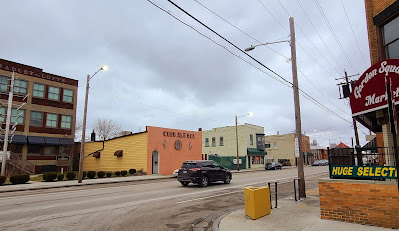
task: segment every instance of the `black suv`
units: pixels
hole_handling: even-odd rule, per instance
[[[199,184],[202,188],[208,186],[211,182],[222,181],[226,184],[229,184],[232,178],[232,174],[228,169],[221,166],[217,163],[213,161],[205,160],[197,160],[193,161],[185,161],[180,169],[179,168],[177,179],[183,186],[187,186],[190,182]]]

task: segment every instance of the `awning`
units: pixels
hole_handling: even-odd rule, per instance
[[[15,136],[9,135],[8,137],[8,141],[12,140],[11,141],[11,143],[14,144],[25,144],[27,143],[27,139],[26,136],[22,135],[13,135]],[[4,135],[1,135],[0,137],[2,144],[4,141]]]
[[[61,138],[59,139],[61,144],[62,145],[75,145],[74,140],[70,138]]]
[[[12,142],[10,143],[17,144],[27,144],[27,140],[26,136],[22,135],[14,135],[13,139],[12,137]]]
[[[60,141],[59,138],[47,137],[44,138],[45,140],[46,145],[58,146],[60,145]]]
[[[255,148],[247,148],[247,155],[253,155],[251,156],[256,155],[267,155],[267,152],[266,151],[262,151]]]
[[[28,142],[29,144],[44,145],[46,144],[45,141],[44,137],[34,136],[28,136]]]

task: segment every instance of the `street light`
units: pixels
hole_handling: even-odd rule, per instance
[[[87,75],[86,91],[85,100],[84,112],[82,130],[81,148],[80,153],[79,169],[78,178],[78,183],[81,183],[83,178],[83,163],[84,155],[85,135],[86,124],[87,108],[88,101],[89,87],[89,83],[90,81],[99,71],[104,70],[104,71],[108,70],[108,66],[104,65],[92,75],[93,76]]]
[[[295,36],[294,19],[292,16],[289,20],[290,22],[290,41],[286,40],[267,43],[261,44],[254,46],[251,45],[251,47],[245,49],[245,51],[252,51],[255,47],[275,43],[285,42],[289,42],[291,47],[291,57],[292,69],[293,81],[292,85],[294,93],[295,118],[296,126],[296,137],[295,143],[298,143],[298,147],[295,148],[296,157],[298,157],[298,178],[300,178],[300,189],[301,197],[305,198],[306,197],[304,172],[303,167],[304,158],[302,152],[302,143],[301,120],[300,110],[299,95],[299,91],[297,73],[296,50]]]
[[[246,114],[241,116],[235,116],[236,132],[236,143],[237,153],[236,151],[237,159],[237,171],[239,171],[240,170],[239,165],[239,156],[238,141],[238,127],[237,122],[238,118],[245,117],[243,116],[248,116],[252,117],[254,115],[252,114],[254,113],[250,112]]]

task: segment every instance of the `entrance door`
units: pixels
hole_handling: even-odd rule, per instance
[[[157,151],[153,151],[152,154],[152,174],[159,174],[159,165],[158,160],[159,158],[158,153]]]

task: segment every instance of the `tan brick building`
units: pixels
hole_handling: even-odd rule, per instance
[[[265,140],[266,150],[268,154],[267,159],[268,162],[277,162],[284,163],[287,165],[296,165],[295,150],[295,133],[286,134],[280,135],[278,131],[276,135],[271,135],[265,136]],[[304,164],[311,164],[311,158],[312,154],[310,148],[310,144],[309,137],[305,135],[302,135],[302,149],[304,157]]]
[[[202,131],[202,148],[203,158],[217,161],[223,166],[234,170],[237,166],[232,162],[236,159],[237,151],[236,126],[228,126],[226,127],[220,127],[209,130]],[[264,150],[264,128],[260,126],[245,123],[244,125],[240,125],[237,127],[238,131],[238,144],[239,156],[241,160],[240,168],[264,168],[265,158],[266,153]]]
[[[2,128],[5,129],[5,117],[7,113],[9,90],[10,92],[11,77],[14,71],[14,94],[12,106],[11,126],[17,121],[16,130],[9,146],[9,150],[13,154],[17,154],[29,163],[34,164],[34,172],[37,173],[48,171],[59,171],[62,166],[65,171],[69,170],[72,160],[72,147],[74,143],[77,93],[78,81],[76,80],[44,72],[42,69],[18,63],[0,59],[0,101],[2,105],[0,109]],[[27,103],[21,107],[20,107],[23,103]]]

